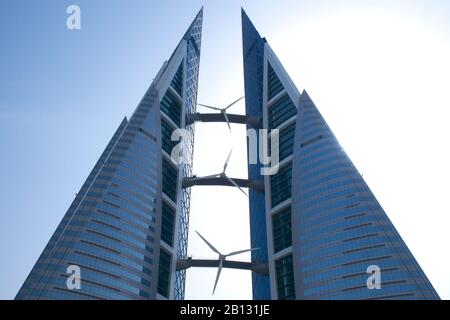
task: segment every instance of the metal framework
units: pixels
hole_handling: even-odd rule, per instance
[[[219,122],[240,124],[244,124],[249,125],[253,127],[258,128],[261,126],[262,122],[260,118],[245,115],[231,114],[227,114],[228,120],[225,118],[223,114],[219,113],[192,113],[186,115],[186,123],[187,125],[191,124],[195,122]]]
[[[224,260],[222,264],[223,268],[237,269],[244,270],[248,270],[257,273],[261,275],[269,275],[268,265],[265,263],[248,262],[236,261],[232,261]],[[200,259],[189,259],[179,259],[177,262],[177,271],[185,270],[192,267],[213,268],[219,268],[220,260]]]
[[[216,177],[212,178],[206,177],[198,177],[195,176],[183,178],[182,187],[187,188],[194,186],[235,186],[225,177]],[[260,192],[264,192],[264,182],[260,180],[253,180],[232,178],[233,181],[238,185],[243,188],[250,188],[256,190]]]

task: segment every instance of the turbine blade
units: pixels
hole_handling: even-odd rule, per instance
[[[231,149],[229,154],[224,165],[223,172],[221,173],[225,173],[226,169],[227,169],[230,158],[233,150]]]
[[[215,107],[203,104],[198,103],[197,105],[200,106],[208,108],[213,110],[222,111],[222,109]]]
[[[222,270],[223,264],[223,259],[220,259],[218,270],[214,286],[212,294],[214,294],[217,286],[220,275]]]
[[[228,257],[240,254],[247,252],[256,251],[254,250],[258,250],[261,248],[252,248],[254,249],[249,249],[243,250],[232,252],[224,256],[227,257]]]
[[[228,116],[227,115],[226,111],[224,111],[223,114],[225,118],[227,124],[230,131],[231,133],[231,128]]]
[[[230,104],[226,107],[223,109],[226,110],[228,109],[238,102],[244,98],[244,96],[240,98]]]
[[[232,185],[236,187],[243,193],[248,197],[248,195],[234,180],[225,175],[225,177]]]
[[[198,232],[196,230],[196,232],[201,238],[210,248],[212,250],[216,253],[220,255],[222,254],[210,243]]]

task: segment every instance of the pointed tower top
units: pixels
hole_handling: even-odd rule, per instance
[[[203,16],[203,14],[204,6],[202,6],[197,14],[197,16],[195,17]]]
[[[300,103],[302,103],[306,105],[314,106],[315,108],[315,105],[310,96],[309,95],[306,90],[303,90],[301,95],[300,98]]]
[[[309,95],[305,89],[304,89],[301,95],[301,99],[304,100],[311,100],[310,96]]]
[[[250,19],[243,8],[241,6],[241,15],[243,30],[247,29],[247,31],[250,31],[258,35],[258,37],[260,37],[259,33]]]
[[[198,12],[194,19],[187,30],[183,37],[183,39],[186,39],[189,35],[189,34],[192,30],[195,25],[198,24],[202,25],[203,17],[203,5],[200,10]]]
[[[306,90],[303,90],[301,96],[300,95],[300,100],[299,102],[301,106],[299,107],[302,108],[312,108],[316,109],[316,111],[320,116],[320,112],[317,108],[314,102],[309,95]]]
[[[177,47],[180,45],[183,40],[193,40],[195,44],[196,50],[200,56],[201,38],[203,19],[203,5],[195,17],[179,42]],[[176,49],[172,54],[168,60],[170,62],[173,57],[174,53],[175,55]]]
[[[242,28],[243,46],[244,58],[246,54],[251,49],[254,44],[256,40],[262,40],[262,39],[257,30],[248,16],[243,8],[241,8],[242,24]]]
[[[243,7],[241,7],[241,14],[243,18],[244,14],[248,19],[248,17]]]

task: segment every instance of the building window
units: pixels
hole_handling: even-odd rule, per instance
[[[171,164],[170,165],[169,161],[163,158],[162,182],[162,190],[164,194],[165,194],[172,200],[176,203],[177,195],[178,174],[178,170]]]
[[[314,143],[315,142],[319,141],[323,139],[323,136],[321,135],[319,136],[306,141],[301,144],[301,148],[303,148]]]
[[[168,153],[170,155],[177,142],[171,140],[171,137],[174,130],[169,124],[167,121],[162,118],[161,117],[161,122],[162,142],[162,149]]]
[[[139,132],[143,133],[145,137],[146,137],[153,141],[154,142],[158,141],[157,140],[156,137],[155,137],[150,133],[144,129],[142,128],[137,129],[139,130]]]
[[[291,212],[291,208],[290,206],[273,215],[272,220],[273,236],[274,248],[274,252],[276,253],[282,250],[291,246],[292,244],[292,235]]]
[[[280,92],[284,89],[282,84],[278,77],[273,69],[269,63],[268,66],[268,100],[270,100]]]
[[[279,127],[281,124],[297,114],[297,110],[295,106],[287,94],[270,106],[268,112],[269,124],[269,128],[271,129]]]
[[[179,67],[171,83],[171,87],[181,96],[182,96],[183,82],[183,62],[182,62]]]
[[[181,125],[181,112],[182,106],[179,100],[168,90],[164,96],[161,102],[161,109],[179,128]]]
[[[290,125],[286,128],[280,130],[279,139],[279,161],[281,161],[293,154],[293,148],[295,136],[295,123],[291,125]]]
[[[175,222],[175,210],[171,207],[164,201],[162,203],[162,212],[161,233],[161,239],[166,242],[166,243],[172,247],[173,247],[174,230]]]
[[[278,300],[291,300],[295,299],[295,286],[294,279],[293,260],[292,255],[289,255],[275,261],[276,269],[277,288],[278,296]]]
[[[167,298],[169,298],[170,277],[171,269],[171,262],[172,258],[170,253],[161,248],[160,252],[159,267],[157,293]]]
[[[272,208],[273,208],[287,199],[291,198],[292,171],[292,163],[280,169],[276,175],[271,176],[271,196]]]

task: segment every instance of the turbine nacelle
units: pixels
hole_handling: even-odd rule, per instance
[[[196,230],[196,232],[203,241],[207,244],[210,249],[219,255],[218,259],[219,263],[218,270],[214,285],[212,294],[214,294],[218,283],[223,266],[223,262],[225,261],[227,257],[238,255],[244,253],[249,252],[260,249],[259,248],[247,249],[232,252],[227,254],[223,254],[218,250],[209,242],[198,232]]]
[[[230,104],[227,106],[223,108],[219,108],[214,106],[207,105],[198,103],[199,106],[205,107],[213,110],[220,111],[223,115],[230,131],[231,133],[231,127],[229,119],[227,114],[227,110],[245,97],[243,96]]]
[[[231,150],[228,156],[224,165],[223,170],[221,173],[211,175],[203,177],[201,178],[222,178],[228,180],[231,184],[237,188],[248,197],[248,194],[231,178],[226,175],[226,170],[228,166],[229,162],[232,152],[232,150]]]

